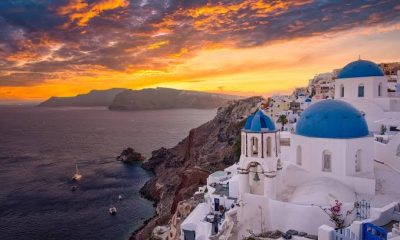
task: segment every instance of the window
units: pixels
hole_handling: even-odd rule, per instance
[[[187,230],[186,230],[183,229],[184,236],[184,240],[195,240],[196,236],[195,238],[196,234],[195,236],[195,231]]]
[[[362,171],[361,160],[362,162],[361,158],[362,154],[361,156],[362,152],[361,154],[361,149],[357,150],[355,158],[355,172],[360,172]]]
[[[378,97],[381,97],[382,95],[382,83],[379,83],[378,88]]]
[[[242,135],[241,141],[242,145],[242,147],[241,154],[245,154],[246,144],[246,140],[245,135]]]
[[[389,131],[393,131],[396,132],[400,131],[398,128],[398,126],[389,126]]]
[[[358,97],[364,97],[364,85],[362,84],[361,83],[358,87]]]
[[[333,171],[332,170],[331,161],[331,154],[328,150],[324,150],[323,152],[322,161],[322,171],[329,172]]]
[[[296,153],[296,164],[298,165],[302,165],[302,148],[299,146],[297,146]]]
[[[251,150],[252,156],[258,156],[258,138],[254,137],[251,138],[251,144],[252,142],[251,147],[252,147]]]
[[[396,156],[400,157],[400,145],[398,145],[396,153]]]
[[[267,157],[271,157],[272,152],[272,148],[271,143],[272,145],[271,141],[271,137],[267,137],[267,150],[266,148],[267,153]]]
[[[344,88],[343,84],[341,85],[340,86],[340,97],[344,97]]]

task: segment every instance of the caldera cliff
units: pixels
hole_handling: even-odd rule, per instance
[[[144,227],[135,232],[131,239],[148,239],[153,229],[158,225],[162,225],[167,224],[171,216],[175,211],[177,204],[182,200],[190,198],[199,186],[206,185],[206,180],[210,173],[218,170],[222,170],[226,167],[231,165],[239,160],[240,150],[240,130],[244,125],[245,120],[248,115],[254,112],[263,100],[260,96],[231,102],[228,106],[219,108],[217,114],[214,119],[197,128],[191,130],[188,136],[174,147],[169,149],[162,148],[153,152],[151,157],[147,161],[143,162],[142,167],[154,172],[155,176],[146,183],[141,190],[142,195],[156,202],[156,211],[157,215],[146,223]]]

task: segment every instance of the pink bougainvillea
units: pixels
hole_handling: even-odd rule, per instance
[[[319,206],[329,217],[329,220],[334,223],[336,228],[340,229],[345,227],[345,221],[347,217],[347,216],[351,214],[355,208],[354,207],[351,211],[347,211],[345,215],[343,215],[342,210],[342,203],[337,200],[335,200],[335,202],[331,207],[327,207],[327,208]]]

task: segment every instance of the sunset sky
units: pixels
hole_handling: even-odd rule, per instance
[[[138,89],[156,86],[244,95],[261,95],[266,96],[276,93],[288,93],[295,87],[304,86],[316,74],[343,67],[347,63],[360,57],[378,63],[400,61],[400,0],[357,1],[299,0],[275,1],[249,0],[240,1],[164,0],[0,0],[0,101],[22,100],[39,101],[52,96],[69,96],[87,92],[93,89],[105,89],[119,87]]]

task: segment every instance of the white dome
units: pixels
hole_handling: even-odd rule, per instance
[[[343,203],[350,202],[355,202],[356,198],[355,192],[345,185],[338,181],[333,179],[327,178],[319,178],[312,181],[304,183],[296,188],[293,194],[289,200],[289,202],[295,203],[306,204],[327,205],[331,205],[336,199]]]

